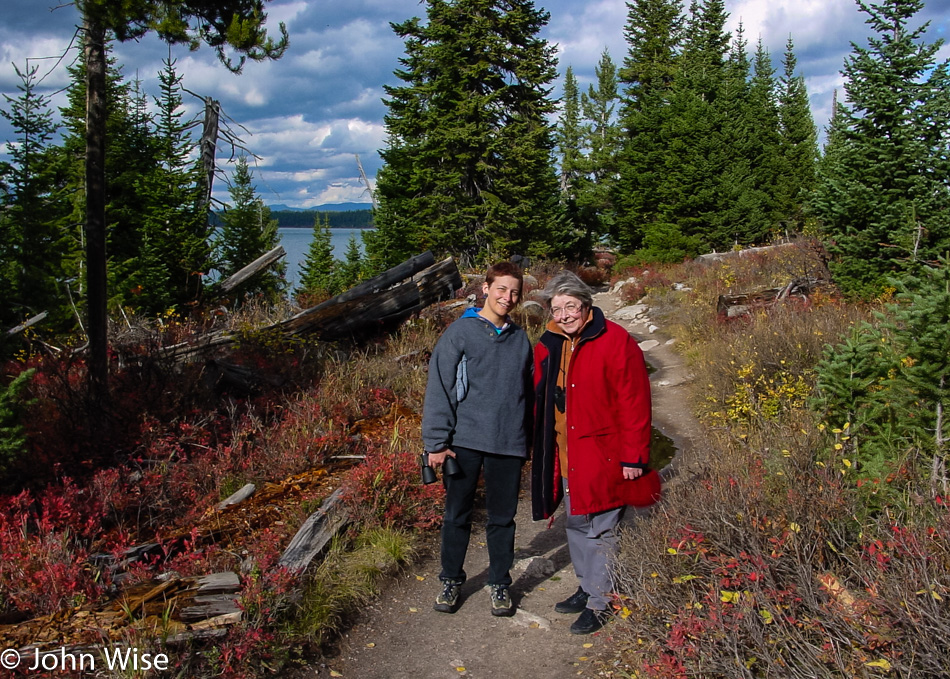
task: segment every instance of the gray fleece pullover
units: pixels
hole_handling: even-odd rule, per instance
[[[485,452],[527,458],[528,451],[529,400],[533,395],[531,345],[524,330],[511,322],[500,332],[473,307],[447,328],[437,343],[430,359],[422,422],[422,433],[425,450],[432,453],[457,446]]]

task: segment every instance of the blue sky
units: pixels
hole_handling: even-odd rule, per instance
[[[247,146],[259,157],[254,167],[255,185],[266,203],[303,207],[332,203],[370,201],[357,171],[357,154],[371,179],[380,167],[379,151],[385,140],[383,85],[397,83],[393,75],[404,47],[389,25],[426,12],[420,0],[279,0],[268,4],[268,26],[276,36],[278,21],[286,22],[292,44],[279,62],[249,63],[238,77],[217,62],[213,50],[204,47],[194,53],[179,45],[170,51],[189,91],[219,99],[227,116],[247,131],[240,131]],[[816,122],[822,128],[828,121],[834,89],[842,87],[841,68],[853,41],[864,46],[869,30],[854,0],[726,0],[730,31],[742,21],[751,50],[760,36],[778,67],[789,34],[795,42],[799,69],[805,77]],[[28,59],[44,73],[43,88],[59,103],[68,78],[64,61],[57,60],[73,40],[78,17],[74,7],[51,0],[4,0],[0,36],[0,92],[16,97],[18,81],[12,64],[23,70]],[[593,80],[595,66],[605,47],[618,65],[627,51],[623,33],[627,10],[624,0],[535,0],[552,15],[542,36],[557,46],[560,75],[571,65],[583,89]],[[142,41],[115,45],[115,55],[127,79],[140,78],[148,91],[157,92],[157,74],[170,50],[156,39],[147,36]],[[932,21],[928,40],[945,37],[950,26],[950,1],[931,0],[915,19]],[[200,102],[187,97],[188,115],[199,112]],[[0,141],[12,136],[5,120],[0,120]],[[217,184],[216,197],[226,198],[223,184]],[[939,58],[950,59],[950,47],[944,46]],[[219,149],[219,160],[226,160],[229,149]],[[561,80],[553,84],[556,96],[561,90]]]

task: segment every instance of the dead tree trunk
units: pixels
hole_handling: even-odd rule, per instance
[[[453,259],[448,258],[436,264],[430,251],[411,259],[327,301],[264,329],[277,331],[288,336],[312,334],[323,340],[357,339],[391,327],[432,304],[450,298],[462,285],[461,276]],[[195,342],[167,347],[164,351],[164,357],[182,361],[193,360],[211,348],[224,346],[233,342],[237,336],[218,332],[203,336]],[[259,270],[268,263],[262,258],[242,270]],[[229,289],[241,282],[230,284]],[[242,273],[238,272],[229,281]]]
[[[221,283],[219,287],[222,292],[228,293],[244,282],[283,257],[286,253],[282,245],[278,246],[261,256],[232,275]]]
[[[202,207],[207,210],[210,206],[215,168],[216,147],[219,127],[220,103],[211,97],[205,97],[205,113],[202,136],[200,142],[200,155],[204,181],[202,199]]]
[[[428,263],[432,258],[431,253],[425,253],[391,269],[383,274],[317,306],[307,310],[280,324],[282,331],[290,335],[315,333],[322,339],[333,340],[359,336],[401,321],[436,301],[449,298],[462,284],[456,263],[450,258],[420,270],[419,265]],[[411,280],[389,287],[384,287],[407,276],[415,276]]]

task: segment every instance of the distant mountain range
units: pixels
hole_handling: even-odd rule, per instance
[[[297,208],[291,207],[281,204],[277,204],[268,206],[271,211],[299,212],[324,212],[368,210],[372,209],[372,203],[340,203],[336,204],[327,204],[306,208]]]

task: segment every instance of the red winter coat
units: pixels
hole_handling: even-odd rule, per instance
[[[655,471],[647,469],[652,428],[650,386],[643,355],[636,341],[624,328],[606,319],[599,308],[593,307],[593,318],[583,329],[574,349],[566,380],[566,401],[569,478],[572,514],[590,514],[626,505],[645,506],[653,504],[660,496],[660,479]],[[535,412],[532,464],[532,511],[534,520],[549,518],[562,500],[561,475],[554,424],[554,390],[562,350],[566,345],[564,337],[548,330],[541,337],[534,354]],[[623,479],[623,466],[642,467],[646,472],[636,480]]]

